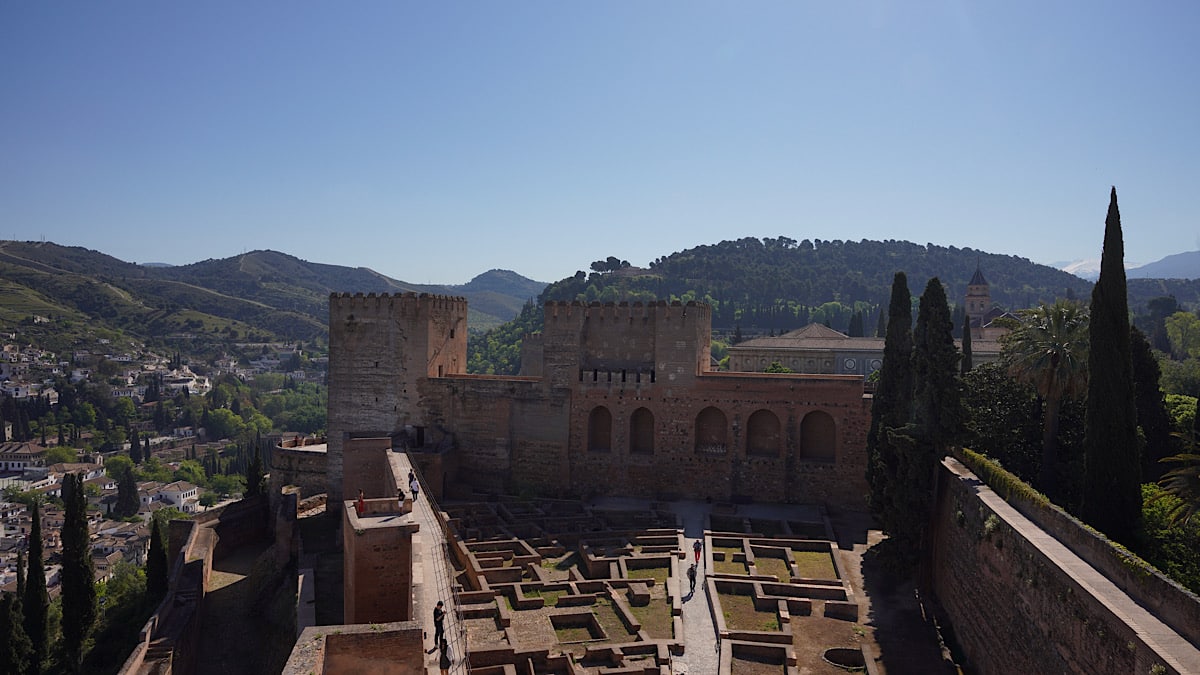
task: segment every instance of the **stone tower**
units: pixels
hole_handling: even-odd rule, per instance
[[[464,298],[417,294],[336,294],[331,294],[329,319],[330,355],[328,376],[329,390],[327,421],[328,502],[331,508],[338,508],[342,502],[343,447],[351,433],[376,437],[394,437],[409,429],[420,430],[425,427],[424,410],[420,404],[421,387],[428,379],[466,373],[467,329],[467,303]]]
[[[969,317],[972,328],[981,328],[984,317],[992,307],[989,285],[977,263],[977,269],[968,284],[964,303],[966,315]]]

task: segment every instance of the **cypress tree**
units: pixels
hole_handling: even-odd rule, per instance
[[[155,605],[163,598],[167,590],[169,581],[168,566],[168,560],[165,537],[162,532],[164,525],[159,517],[152,517],[150,521],[151,533],[150,546],[146,561],[146,595],[148,600]]]
[[[128,517],[137,514],[140,508],[140,499],[137,484],[132,469],[122,472],[118,479],[117,516],[122,517]]]
[[[25,631],[32,644],[31,672],[38,672],[48,653],[47,621],[49,601],[46,586],[41,534],[40,503],[35,499],[31,505],[32,524],[29,540],[29,564],[23,601]]]
[[[905,562],[915,563],[927,544],[927,531],[933,500],[933,487],[937,464],[950,446],[961,436],[964,415],[958,373],[959,354],[953,340],[953,323],[942,284],[936,277],[930,279],[919,303],[918,317],[913,336],[912,370],[913,390],[910,423],[889,433],[897,458],[897,481],[893,499],[893,508],[896,514],[893,534],[902,544],[900,549]]]
[[[960,374],[964,376],[968,374],[973,367],[972,334],[970,323],[970,317],[964,313],[962,328],[962,336],[961,340],[962,348],[962,357]]]
[[[19,597],[6,592],[0,600],[0,672],[18,674],[30,671],[33,646],[23,627],[23,618]]]
[[[141,442],[138,431],[136,427],[130,427],[129,434],[130,449],[129,453],[132,461],[135,465],[141,463],[142,459],[141,446]]]
[[[62,606],[62,626],[63,645],[71,668],[77,672],[82,662],[84,645],[94,625],[97,614],[96,590],[87,516],[87,500],[84,489],[82,474],[67,474],[64,478],[62,493],[65,505],[65,513],[61,536],[62,544],[61,598]]]
[[[253,458],[247,467],[246,472],[246,487],[244,493],[245,497],[255,496],[261,494],[265,491],[263,465],[258,450],[256,449]]]
[[[889,308],[883,360],[878,382],[872,401],[872,414],[867,441],[868,460],[867,479],[870,490],[868,499],[871,510],[880,520],[885,530],[892,531],[896,515],[891,498],[897,476],[897,458],[887,435],[887,429],[901,426],[908,421],[911,404],[912,384],[911,356],[912,348],[911,317],[911,299],[904,272],[897,272],[894,277]]]
[[[1089,375],[1084,444],[1085,464],[1082,509],[1084,520],[1117,541],[1131,545],[1139,528],[1142,503],[1140,487],[1141,467],[1135,407],[1125,271],[1123,267],[1123,240],[1116,194],[1114,186],[1106,219],[1100,276],[1092,291],[1089,332],[1090,336]]]
[[[1132,372],[1134,379],[1135,405],[1138,425],[1142,430],[1146,446],[1143,452],[1143,481],[1155,481],[1166,472],[1159,460],[1177,453],[1171,434],[1172,423],[1166,409],[1164,397],[1160,385],[1161,370],[1150,345],[1144,334],[1134,325],[1131,329],[1131,344]]]

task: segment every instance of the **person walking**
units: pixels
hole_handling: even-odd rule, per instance
[[[701,539],[697,539],[693,545],[693,549],[696,563],[699,563],[703,546]]]
[[[416,501],[419,495],[419,484],[415,476],[412,476],[409,487],[412,494],[414,502]]]
[[[435,644],[440,646],[444,640],[444,624],[445,614],[443,601],[439,600],[437,603],[433,612],[433,617],[435,625]]]
[[[690,586],[690,591],[689,595],[694,593],[696,582],[697,572],[697,568],[695,563],[688,568],[687,575],[689,580]]]
[[[444,638],[439,643],[440,654],[439,659],[439,666],[441,675],[448,675],[452,662],[452,657],[449,645]]]

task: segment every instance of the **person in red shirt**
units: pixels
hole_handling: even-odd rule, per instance
[[[365,504],[364,493],[361,488],[358,492],[358,497],[355,506],[357,514],[360,518],[364,514],[365,508]]]

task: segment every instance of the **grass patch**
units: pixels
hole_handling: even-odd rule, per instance
[[[793,558],[796,564],[798,574],[800,578],[817,579],[838,579],[831,553],[827,551],[793,551]]]
[[[657,584],[665,584],[669,575],[669,568],[665,565],[645,568],[632,569],[628,569],[628,578],[633,579],[654,579]]]
[[[592,632],[586,627],[580,626],[578,627],[571,627],[555,628],[556,637],[559,643],[579,642],[593,640]]]
[[[781,582],[786,582],[790,580],[790,569],[786,561],[780,558],[765,556],[758,556],[755,560],[756,567],[758,574],[774,576]]]
[[[731,661],[732,671],[741,675],[779,675],[787,672],[784,665],[776,663],[774,659],[756,659],[752,657],[734,656]]]
[[[662,599],[652,599],[649,604],[642,606],[630,606],[631,612],[637,621],[642,625],[642,629],[653,639],[673,639],[673,623],[670,606]]]
[[[720,593],[719,599],[727,628],[735,630],[775,631],[779,629],[778,615],[776,611],[760,611],[755,608],[754,601],[751,596]]]
[[[596,617],[599,624],[610,639],[619,642],[626,642],[634,633],[630,632],[618,614],[611,598],[603,595],[596,598],[596,604],[592,606],[592,612]]]

